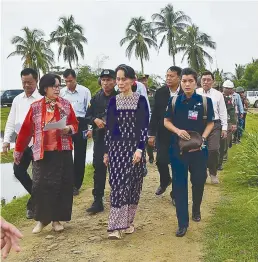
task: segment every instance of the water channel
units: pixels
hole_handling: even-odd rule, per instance
[[[10,202],[13,198],[17,198],[27,194],[27,192],[20,183],[15,177],[13,173],[13,163],[7,163],[5,164],[0,164],[1,168],[1,199],[4,199],[6,203]],[[89,138],[87,146],[86,159],[86,163],[91,163],[93,158],[93,140]],[[0,150],[2,151],[3,138],[1,135],[0,146]],[[14,148],[14,143],[11,143],[11,148]],[[31,168],[29,168],[29,173],[31,173]]]

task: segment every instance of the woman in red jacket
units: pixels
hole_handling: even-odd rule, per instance
[[[32,104],[19,133],[16,143],[14,154],[14,162],[18,165],[23,153],[33,137],[33,171],[32,200],[34,219],[38,222],[32,233],[39,233],[47,225],[52,221],[52,226],[55,231],[62,231],[64,228],[60,221],[69,221],[71,218],[73,198],[73,175],[72,140],[71,135],[77,132],[78,128],[78,122],[70,103],[59,96],[61,78],[51,74],[46,74],[40,79],[39,86],[39,93],[44,97]],[[66,116],[66,126],[62,129],[52,129],[44,132],[44,127],[49,123],[57,122]]]

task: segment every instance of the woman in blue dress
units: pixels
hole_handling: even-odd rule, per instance
[[[104,163],[108,165],[109,175],[109,181],[111,189],[110,197],[111,204],[108,227],[109,239],[121,239],[124,232],[129,234],[134,232],[134,228],[133,223],[141,192],[146,162],[144,151],[147,137],[147,133],[149,121],[149,110],[146,98],[131,90],[135,79],[135,71],[130,66],[122,65],[116,69],[116,79],[120,94],[110,99],[107,115],[107,121],[105,143],[105,148]]]

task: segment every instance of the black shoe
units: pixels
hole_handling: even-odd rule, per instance
[[[154,160],[152,157],[150,160],[149,158],[149,163],[153,164]]]
[[[176,207],[176,203],[174,198],[172,198],[172,204],[175,208]]]
[[[155,193],[156,195],[160,195],[164,193],[169,185],[172,183],[171,179],[166,187],[163,187],[159,186]]]
[[[86,210],[86,212],[93,214],[94,214],[104,211],[104,208],[102,198],[98,199],[95,199],[91,207]]]
[[[193,214],[192,216],[192,220],[196,222],[200,222],[201,220],[201,214],[200,213],[198,214]]]
[[[179,227],[176,233],[176,237],[183,237],[186,233],[187,231],[187,227]]]
[[[73,190],[73,196],[75,196],[79,195],[79,189],[78,189],[74,187]]]
[[[32,210],[29,210],[29,208],[26,212],[26,218],[29,219],[33,219],[33,214]]]
[[[219,166],[218,166],[217,170],[222,171],[223,170],[223,166],[221,165]]]

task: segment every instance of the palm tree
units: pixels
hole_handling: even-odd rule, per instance
[[[178,50],[179,52],[182,51],[184,52],[182,60],[183,61],[186,56],[190,67],[194,69],[198,72],[199,72],[205,68],[206,64],[205,58],[206,59],[208,59],[211,64],[213,60],[212,58],[205,50],[206,47],[213,49],[216,49],[216,43],[212,41],[211,37],[208,35],[199,31],[199,29],[196,25],[192,24],[194,25],[188,27],[186,31],[183,33],[178,41],[179,45]]]
[[[64,61],[68,61],[70,68],[72,68],[72,62],[76,61],[77,65],[78,63],[78,51],[83,59],[84,57],[84,52],[82,43],[87,43],[87,40],[83,34],[83,27],[80,25],[76,24],[73,16],[68,17],[60,17],[59,20],[62,24],[57,27],[56,31],[51,32],[50,36],[51,38],[50,43],[54,43],[55,41],[59,45],[58,54],[58,60],[62,52],[63,54]]]
[[[40,30],[35,29],[31,30],[27,27],[25,27],[21,30],[25,33],[25,37],[16,36],[12,38],[11,43],[16,45],[16,50],[8,55],[7,59],[12,56],[22,56],[23,63],[23,67],[30,67],[36,69],[40,74],[40,69],[44,73],[48,72],[50,65],[51,67],[54,61],[53,57],[55,55],[50,48],[48,42],[44,40],[44,32]]]
[[[191,18],[189,16],[185,15],[183,11],[177,11],[175,12],[173,7],[170,3],[164,8],[162,8],[160,13],[156,13],[152,15],[153,23],[155,27],[155,31],[158,35],[160,34],[164,34],[160,43],[159,48],[161,48],[165,40],[167,41],[168,47],[168,54],[173,57],[173,65],[177,64],[176,63],[175,60],[175,56],[177,52],[177,39],[185,28],[188,26],[187,22],[191,22]]]
[[[121,46],[125,44],[126,42],[130,42],[126,50],[126,56],[130,59],[132,55],[134,51],[136,59],[140,58],[141,64],[141,71],[144,75],[144,71],[143,60],[149,60],[149,51],[148,49],[152,47],[157,48],[156,39],[155,35],[150,23],[145,22],[145,20],[142,16],[138,18],[132,18],[126,30],[126,37],[121,40],[120,43]]]
[[[234,80],[241,80],[243,78],[245,71],[245,67],[244,65],[236,64],[235,65],[235,75],[233,77]]]

